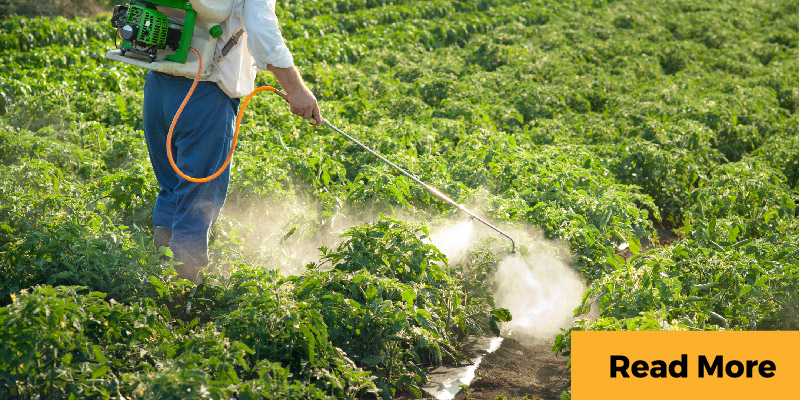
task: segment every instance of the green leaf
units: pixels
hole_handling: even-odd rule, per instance
[[[504,322],[508,322],[512,320],[512,315],[508,309],[502,308],[497,308],[492,310],[492,318],[496,319],[497,321]]]
[[[294,234],[297,229],[297,226],[293,226],[288,232],[281,237],[280,241],[281,243],[285,242],[288,238]]]
[[[104,364],[105,365],[101,365],[93,371],[92,372],[92,379],[97,379],[106,375],[110,371],[110,367],[109,366]]]
[[[361,360],[363,364],[371,368],[375,366],[383,361],[383,356],[379,355],[370,355],[365,357]]]
[[[167,290],[166,286],[158,279],[152,276],[148,278],[150,282],[160,297],[164,297],[164,294]]]
[[[51,275],[51,277],[50,278],[55,280],[62,279],[77,278],[78,276],[70,271],[64,271]]]
[[[417,315],[420,316],[421,316],[427,319],[431,319],[431,315],[427,310],[420,308],[421,309],[417,309]]]
[[[128,109],[124,99],[120,96],[119,95],[116,99],[116,105],[120,113],[123,114],[127,113]]]
[[[743,286],[738,295],[738,297],[742,297],[751,292],[753,287],[751,286]]]
[[[331,181],[329,173],[328,174],[327,170],[323,170],[322,174],[321,175],[322,181],[325,186],[327,186],[329,185]]]
[[[315,363],[315,345],[316,339],[312,333],[305,324],[301,324],[300,329],[308,345],[307,348],[307,352],[310,363],[313,364]]]
[[[405,288],[407,289],[404,289],[401,296],[402,296],[402,300],[408,304],[413,304],[416,298],[414,291],[409,288]]]
[[[629,247],[631,251],[634,255],[639,253],[641,248],[641,244],[638,238],[634,236],[631,236],[628,241]]]
[[[104,354],[103,353],[100,346],[96,345],[92,345],[92,349],[95,361],[96,361],[100,363],[104,363],[108,361]]]
[[[714,319],[723,324],[727,324],[727,319],[724,318],[724,317],[717,313],[709,310],[708,313],[711,318]]]
[[[495,318],[491,318],[489,322],[489,325],[491,330],[495,336],[500,336],[500,330],[498,326]]]
[[[738,226],[733,226],[735,227],[731,227],[728,231],[728,239],[729,243],[734,243],[738,237],[740,231]]]

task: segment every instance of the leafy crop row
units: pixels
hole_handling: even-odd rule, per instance
[[[373,391],[386,398],[402,390],[416,395],[429,367],[461,358],[459,343],[468,334],[492,334],[508,316],[492,304],[493,274],[502,251],[498,242],[489,240],[460,262],[449,262],[427,241],[424,227],[384,217],[364,226],[378,211],[431,223],[454,219],[459,213],[334,133],[306,126],[275,96],[256,97],[247,111],[234,163],[228,202],[212,234],[212,280],[195,288],[173,280],[168,250],[153,247],[151,209],[157,190],[142,138],[141,97],[143,70],[102,59],[114,36],[105,18],[72,20],[12,17],[0,22],[0,300],[0,397],[107,397],[286,398],[359,397]],[[791,2],[605,1],[319,1],[283,3],[278,10],[288,42],[327,119],[463,204],[480,204],[482,213],[501,224],[532,224],[567,244],[588,285],[583,310],[595,304],[599,318],[578,321],[572,329],[796,329],[798,316],[798,130],[797,5]],[[304,269],[303,245],[328,246]],[[569,334],[557,338],[556,351],[569,352]],[[284,276],[266,270],[278,267],[305,274]],[[258,84],[277,84],[267,73],[258,75]],[[348,235],[331,244],[324,238],[344,231]],[[661,231],[672,231],[678,238],[670,243]]]

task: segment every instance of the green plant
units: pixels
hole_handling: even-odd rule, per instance
[[[297,297],[306,298],[316,309],[325,310],[323,315],[330,332],[330,340],[342,349],[360,365],[375,371],[383,398],[389,396],[400,386],[421,397],[420,386],[427,381],[425,366],[438,365],[445,361],[456,361],[464,357],[457,350],[457,340],[469,334],[488,334],[493,328],[498,335],[496,322],[511,320],[507,310],[495,309],[490,297],[477,297],[463,292],[463,286],[471,285],[473,291],[487,292],[486,282],[458,282],[446,272],[446,258],[435,247],[422,241],[428,233],[422,228],[385,217],[373,224],[354,227],[344,234],[347,238],[335,251],[324,249],[320,264],[309,264],[309,271],[297,281]],[[319,271],[327,263],[334,269],[329,271]]]
[[[461,263],[450,263],[426,241],[423,225],[433,226],[460,213],[333,132],[305,125],[277,96],[256,97],[245,114],[226,208],[211,234],[212,263],[207,281],[197,287],[173,279],[168,254],[152,247],[150,210],[158,189],[142,138],[141,98],[144,69],[104,59],[115,33],[105,16],[90,19],[0,16],[0,277],[1,397],[146,397],[149,392],[165,397],[305,398],[391,396],[393,390],[417,390],[428,367],[459,358],[459,342],[468,334],[489,335],[509,316],[492,304],[493,276],[499,258],[498,242],[480,241]],[[536,226],[568,248],[589,286],[581,312],[593,302],[601,314],[595,321],[578,321],[572,329],[797,329],[797,114],[798,94],[797,3],[789,1],[656,2],[430,0],[304,0],[278,7],[283,33],[309,86],[320,100],[326,118],[430,184],[500,224]],[[678,240],[663,244],[653,228],[656,222],[676,232]],[[569,330],[555,341],[555,350],[569,353]],[[304,253],[327,242],[321,261]],[[272,74],[261,73],[256,83],[278,85]],[[403,216],[361,225],[379,213]],[[48,306],[60,328],[40,316]],[[266,269],[276,268],[302,276],[284,276]]]

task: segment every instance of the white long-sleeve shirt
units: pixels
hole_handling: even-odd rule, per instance
[[[234,3],[230,17],[219,25],[223,28],[223,35],[218,42],[217,51],[221,50],[230,37],[243,28],[245,32],[237,45],[220,62],[216,70],[209,76],[209,80],[217,83],[224,92],[232,98],[247,96],[254,88],[257,71],[267,70],[268,65],[283,68],[288,68],[294,66],[293,57],[286,45],[278,25],[278,19],[275,12],[276,0],[233,0]]]

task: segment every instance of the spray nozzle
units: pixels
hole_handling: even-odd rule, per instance
[[[473,214],[468,210],[460,206],[461,209],[469,214],[469,220],[472,221],[476,219],[480,222],[493,229],[510,240],[512,244],[512,248],[510,254],[516,254],[516,244],[513,238],[493,225],[489,223],[477,216]]]

